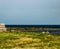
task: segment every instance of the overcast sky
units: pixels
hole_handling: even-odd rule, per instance
[[[50,25],[55,24],[60,24],[60,0],[0,0],[0,23],[11,24],[30,24],[28,25],[33,24],[37,25],[36,24],[40,25],[43,24],[44,25],[45,24],[49,25],[47,24],[52,24]]]

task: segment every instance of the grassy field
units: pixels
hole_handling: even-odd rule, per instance
[[[60,49],[60,35],[55,35],[43,33],[45,34],[42,33],[34,32],[0,32],[0,49]]]

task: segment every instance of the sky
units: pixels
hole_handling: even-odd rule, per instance
[[[60,0],[0,0],[0,23],[9,24],[16,24],[29,25],[60,25]]]

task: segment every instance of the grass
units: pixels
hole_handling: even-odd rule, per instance
[[[32,32],[18,32],[14,31],[16,32],[0,32],[0,49],[60,49],[60,35],[54,35],[45,33],[43,34],[44,33]]]

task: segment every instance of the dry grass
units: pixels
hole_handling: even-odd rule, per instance
[[[48,34],[44,33],[46,34],[35,32],[0,32],[0,49],[60,49],[60,35],[56,35]]]

